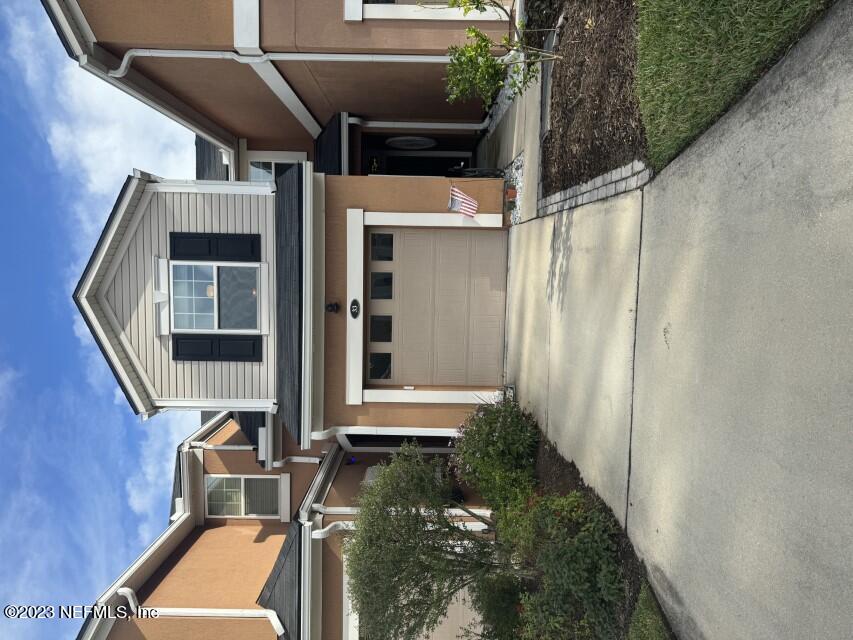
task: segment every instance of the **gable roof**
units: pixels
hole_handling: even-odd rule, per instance
[[[147,184],[158,179],[146,173],[135,170],[133,175],[127,177],[73,294],[73,299],[125,396],[135,413],[148,415],[154,413],[154,407],[141,379],[132,365],[127,351],[106,316],[98,289],[128,229],[129,223],[139,204]]]

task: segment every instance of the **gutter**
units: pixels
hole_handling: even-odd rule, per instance
[[[237,609],[215,608],[185,608],[163,607],[139,607],[138,599],[133,589],[123,587],[116,592],[127,599],[132,613],[140,617],[156,619],[168,617],[188,618],[237,618],[248,619],[267,618],[276,633],[277,637],[284,635],[285,630],[276,612],[270,609]]]
[[[273,61],[294,62],[366,62],[419,63],[446,64],[450,63],[450,56],[444,55],[389,54],[312,53],[293,53],[271,52],[260,55],[245,55],[231,51],[190,50],[134,48],[126,51],[118,68],[107,72],[111,78],[121,78],[127,74],[134,59],[138,57],[209,59],[223,59],[235,61],[243,64],[258,65]]]
[[[99,46],[76,0],[40,0],[67,54],[83,68],[173,120],[185,126],[196,134],[227,151],[233,166],[236,166],[237,140],[233,135],[173,96],[166,98],[157,95],[157,91],[166,92],[142,76],[121,83],[107,73],[107,69],[102,60],[112,60],[114,56]]]

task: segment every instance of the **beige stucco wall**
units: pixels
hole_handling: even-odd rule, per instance
[[[319,468],[317,464],[302,462],[292,462],[267,472],[256,460],[256,452],[252,450],[218,450],[208,449],[203,451],[203,474],[256,475],[278,475],[285,473],[290,475],[290,495],[291,515],[296,511],[303,500],[309,486]],[[250,444],[235,422],[231,421],[208,440],[208,444],[220,444],[241,445]],[[307,456],[320,456],[324,449],[328,449],[330,444],[326,442],[315,442],[311,450],[301,450],[286,430],[283,432],[284,447],[281,458],[292,455]],[[206,520],[209,524],[226,523],[238,523],[246,521],[215,518]]]
[[[109,640],[233,640],[237,637],[241,640],[276,640],[275,632],[268,619],[182,618],[134,619],[117,622],[108,635]]]
[[[139,590],[138,595],[141,604],[146,607],[232,608],[259,609],[256,601],[267,578],[284,541],[288,524],[266,520],[261,522],[255,521],[232,522],[222,525],[207,524],[194,530]]]
[[[232,0],[144,0],[76,0],[100,44],[107,47],[117,45],[122,47],[200,49],[230,49],[233,44],[233,15]]]
[[[449,45],[463,42],[468,21],[410,20],[405,21],[377,19],[346,23],[343,18],[344,0],[314,0],[307,2],[296,0],[261,0],[262,23],[261,44],[263,49],[270,51],[330,51],[440,54],[445,52]],[[498,40],[506,32],[506,24],[490,21],[476,21],[470,20]]]

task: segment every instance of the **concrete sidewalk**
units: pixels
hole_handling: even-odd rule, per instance
[[[637,191],[559,214],[540,218],[513,227],[510,234],[510,274],[508,312],[507,380],[517,386],[518,398],[533,410],[549,438],[567,458],[574,460],[588,481],[623,522],[626,507],[631,406],[631,363],[634,339],[640,223],[641,193]]]
[[[511,230],[507,381],[516,384],[519,399],[536,413],[551,438],[615,512],[626,527],[681,640],[796,640],[853,638],[853,0],[842,0],[748,95],[643,191],[527,222]]]

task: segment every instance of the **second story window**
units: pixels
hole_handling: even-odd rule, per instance
[[[248,151],[248,180],[254,182],[271,182],[275,181],[296,163],[307,161],[307,154],[303,152],[269,151]]]
[[[280,481],[279,476],[241,476],[207,475],[206,480],[206,517],[263,518],[280,517],[280,506],[279,497]]]
[[[177,331],[188,331],[257,332],[259,328],[259,264],[213,263],[172,262],[172,272],[173,328]]]

